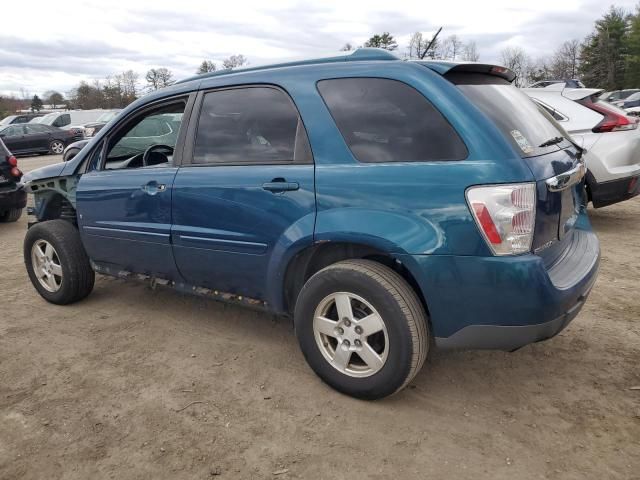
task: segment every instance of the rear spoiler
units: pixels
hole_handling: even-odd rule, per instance
[[[516,74],[511,70],[505,67],[498,65],[468,62],[424,61],[416,61],[415,63],[420,64],[442,75],[453,73],[473,73],[490,75],[498,77],[510,82],[511,82],[516,78]]]

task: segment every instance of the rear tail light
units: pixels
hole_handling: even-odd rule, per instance
[[[635,190],[638,182],[638,177],[633,177],[629,183],[628,189],[628,193],[634,193]]]
[[[467,201],[477,224],[488,245],[495,255],[511,255],[525,253],[531,250],[535,221],[536,197],[536,186],[532,183],[525,184],[511,184],[470,187],[466,193]]]
[[[7,160],[8,164],[12,167],[17,167],[17,160],[15,156],[11,155],[12,156],[9,156]]]
[[[21,177],[22,176],[22,172],[16,167],[13,167],[10,171],[11,175],[17,178]]]
[[[617,108],[600,101],[596,101],[594,102],[592,97],[588,97],[578,102],[586,107],[603,115],[604,117],[601,122],[591,130],[595,133],[602,133],[616,131],[632,130],[637,128],[639,119],[628,116],[622,111],[618,111]]]

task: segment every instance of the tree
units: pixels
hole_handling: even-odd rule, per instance
[[[43,93],[43,97],[44,101],[52,106],[52,108],[63,105],[64,99],[63,95],[59,92],[53,90],[49,90]]]
[[[352,44],[348,42],[347,41],[340,49],[340,51],[350,51],[354,50],[354,48]]]
[[[636,9],[635,14],[631,15],[629,21],[629,29],[626,41],[626,47],[627,55],[625,69],[624,82],[626,88],[636,88],[640,83],[640,4]]]
[[[236,68],[241,67],[248,64],[247,58],[241,54],[236,55],[232,55],[223,61],[223,69],[232,69]]]
[[[518,87],[523,87],[528,83],[529,79],[530,66],[531,62],[525,51],[519,47],[508,47],[501,51],[500,57],[502,65],[513,71],[516,75],[516,78],[513,83]]]
[[[550,74],[553,78],[562,79],[576,78],[578,75],[580,51],[580,42],[574,38],[573,40],[565,41],[555,52],[552,59],[551,65],[549,66]]]
[[[625,76],[626,57],[628,45],[627,33],[628,33],[629,18],[622,9],[613,7],[600,19],[595,22],[595,29],[586,39],[582,45],[579,70],[582,74],[582,78],[588,85],[612,90],[624,88]]]
[[[444,39],[440,48],[440,58],[442,59],[456,61],[458,56],[462,54],[463,43],[456,34],[448,36]]]
[[[415,32],[411,37],[408,48],[408,54],[409,58],[421,59],[428,58],[432,59],[439,58],[438,55],[440,44],[435,35],[430,38],[425,37],[422,32]]]
[[[145,78],[148,84],[148,88],[151,90],[157,90],[168,86],[174,83],[173,76],[172,72],[168,69],[164,67],[159,68],[152,68],[147,71]]]
[[[31,102],[31,107],[30,107],[32,112],[38,112],[43,108],[43,104],[42,100],[37,96],[39,95],[34,95]]]
[[[373,35],[364,45],[366,47],[370,47],[381,48],[392,51],[398,48],[397,43],[393,36],[388,33],[390,32],[385,32],[380,35],[378,34]]]
[[[198,74],[205,74],[203,73],[213,72],[217,70],[216,64],[212,61],[208,60],[203,60],[203,61],[196,72]]]
[[[470,41],[463,45],[461,59],[467,61],[475,62],[479,61],[480,56],[477,50],[477,46],[475,41]]]

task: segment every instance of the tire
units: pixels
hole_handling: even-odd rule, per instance
[[[53,140],[49,145],[49,151],[51,154],[58,155],[62,154],[64,150],[65,146],[63,142],[58,140]]]
[[[64,153],[63,160],[64,161],[66,162],[71,160],[72,159],[78,154],[80,150],[78,149],[71,149]]]
[[[368,260],[349,260],[336,263],[319,271],[306,282],[297,299],[294,316],[296,334],[302,351],[309,365],[322,380],[338,391],[357,398],[372,400],[382,398],[402,390],[416,375],[426,359],[429,344],[428,321],[423,307],[416,294],[400,275],[384,265]],[[349,311],[352,313],[350,322],[345,321]],[[361,322],[365,318],[376,321]],[[372,357],[371,350],[377,355]]]
[[[6,223],[15,222],[22,216],[23,210],[22,208],[15,208],[7,211],[0,215],[0,222]]]
[[[24,259],[28,274],[32,283],[40,295],[49,302],[60,305],[64,305],[76,302],[90,294],[94,286],[95,274],[82,244],[78,230],[70,223],[64,220],[57,219],[36,224],[28,230],[24,242]],[[51,259],[47,264],[43,256],[39,256],[35,249],[39,248],[41,253],[49,251],[47,245],[53,248],[49,255]],[[42,275],[43,269],[48,270],[48,274]]]

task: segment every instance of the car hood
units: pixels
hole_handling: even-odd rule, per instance
[[[67,166],[67,162],[62,162],[50,165],[49,165],[32,171],[24,175],[21,181],[26,184],[32,181],[37,181],[42,180],[47,178],[51,178],[61,176],[63,172]]]

